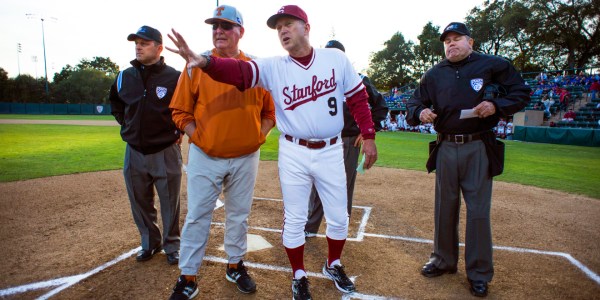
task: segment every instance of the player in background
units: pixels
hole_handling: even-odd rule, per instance
[[[160,55],[163,49],[162,36],[158,30],[148,26],[142,26],[137,32],[129,35],[126,40],[135,42],[136,59],[131,61],[132,66],[119,73],[110,91],[111,112],[121,127],[120,135],[127,144],[125,154],[123,172],[134,221],[141,235],[141,248],[136,257],[136,261],[147,261],[164,248],[168,264],[177,264],[179,260],[180,232],[179,226],[180,206],[180,189],[182,173],[182,162],[180,146],[181,136],[171,118],[171,113],[168,107],[174,92],[180,72],[165,64],[164,58]],[[154,202],[154,188],[159,196],[163,229],[163,237],[157,224],[157,212]]]
[[[244,293],[254,293],[257,289],[242,260],[247,251],[248,216],[251,210],[254,188],[260,157],[260,148],[275,123],[275,108],[271,95],[262,88],[252,88],[241,92],[231,85],[215,81],[199,68],[186,68],[177,86],[171,105],[174,120],[177,126],[185,131],[191,142],[187,167],[188,211],[182,233],[181,246],[181,259],[179,265],[181,272],[172,294],[171,300],[190,299],[198,294],[197,275],[203,260],[209,238],[213,210],[220,193],[224,194],[225,222],[224,249],[228,257],[228,264],[225,271],[225,279],[236,283],[238,290]],[[222,5],[215,9],[211,18],[206,19],[205,23],[212,25],[212,40],[215,48],[205,52],[206,55],[251,60],[250,56],[239,49],[238,45],[245,32],[243,18],[240,12],[234,6]]]
[[[357,168],[359,156],[363,138],[360,134],[360,130],[355,121],[346,104],[344,102],[344,127],[341,133],[343,143],[344,155],[344,161],[347,185],[347,195],[348,199],[347,210],[350,217],[351,214],[355,182],[357,174]],[[386,119],[388,111],[386,103],[383,97],[371,83],[368,77],[359,73],[369,96],[368,101],[376,131],[382,130],[381,122]],[[310,196],[308,220],[305,227],[305,233],[306,237],[315,237],[318,231],[323,217],[323,209],[320,197],[313,185]],[[345,48],[342,43],[336,40],[329,40],[324,48],[335,48],[345,52]]]
[[[338,289],[346,293],[355,292],[354,283],[349,279],[341,262],[342,251],[348,234],[348,221],[346,183],[344,168],[343,151],[340,134],[344,124],[343,115],[343,104],[344,98],[361,131],[365,159],[364,168],[369,169],[376,161],[375,129],[368,106],[368,96],[361,79],[344,53],[335,49],[315,49],[310,45],[309,38],[311,27],[306,14],[299,6],[285,5],[267,20],[267,26],[276,29],[281,45],[290,55],[244,61],[197,54],[192,51],[179,33],[172,29],[171,39],[178,49],[168,49],[181,55],[190,65],[201,68],[215,80],[235,85],[239,90],[260,86],[270,91],[275,101],[278,128],[280,132],[278,165],[284,205],[284,219],[282,240],[293,270],[292,289],[293,299],[311,299],[308,280],[304,265],[304,248],[305,240],[304,229],[307,219],[310,190],[314,183],[322,199],[327,226],[328,255],[321,272],[334,281]]]

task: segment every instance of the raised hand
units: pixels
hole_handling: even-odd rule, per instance
[[[165,46],[166,49],[174,53],[178,54],[188,62],[188,67],[201,67],[199,68],[205,67],[207,63],[206,59],[202,56],[197,54],[190,49],[187,43],[183,37],[180,33],[173,29],[172,30],[172,34],[167,34],[168,36],[177,48],[173,48]]]

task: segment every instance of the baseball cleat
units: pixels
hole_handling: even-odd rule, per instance
[[[193,298],[197,296],[199,292],[198,287],[196,281],[187,281],[182,274],[178,279],[178,280],[169,299],[170,300],[188,300]]]
[[[227,265],[226,272],[226,279],[231,282],[236,283],[238,290],[243,293],[254,293],[256,290],[256,285],[252,278],[249,275],[246,268],[241,260],[237,263],[237,268],[230,268]]]
[[[308,278],[305,276],[299,279],[293,279],[292,282],[292,286],[293,300],[312,300],[312,298],[309,289],[309,283]]]
[[[322,272],[326,277],[334,281],[336,287],[341,291],[345,293],[351,293],[355,291],[355,286],[353,282],[349,279],[344,270],[344,266],[340,264],[341,265],[335,265],[332,267],[328,267],[327,259],[323,267]]]

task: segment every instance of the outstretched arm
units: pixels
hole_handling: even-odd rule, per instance
[[[181,57],[185,59],[188,64],[188,67],[198,67],[202,68],[207,66],[207,61],[205,57],[197,54],[190,49],[187,43],[183,37],[180,33],[173,29],[172,30],[172,34],[167,34],[168,36],[177,48],[172,48],[165,46],[167,50],[175,53],[180,55]]]
[[[238,59],[230,58],[221,58],[213,56],[205,56],[194,53],[189,47],[183,36],[173,29],[171,34],[167,34],[177,48],[165,47],[170,51],[178,54],[186,60],[188,68],[199,67],[212,78],[217,81],[233,85],[239,90],[242,91],[252,87],[253,75],[251,64],[249,62]]]

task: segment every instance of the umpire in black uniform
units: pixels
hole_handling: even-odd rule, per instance
[[[127,39],[135,42],[136,59],[131,61],[132,66],[120,72],[111,88],[110,95],[111,111],[121,128],[122,139],[127,143],[125,155],[123,172],[126,186],[130,201],[133,218],[141,235],[141,249],[136,257],[137,262],[151,259],[153,255],[164,250],[168,264],[177,264],[179,260],[180,236],[179,220],[180,214],[180,191],[182,175],[182,160],[180,147],[181,135],[172,120],[169,105],[179,78],[180,72],[165,64],[164,58],[160,55],[163,49],[162,36],[158,30],[148,26],[142,26],[137,32],[129,35]],[[161,215],[163,223],[163,237],[157,224],[157,212],[154,202],[154,188],[160,201]]]
[[[504,145],[495,139],[492,129],[501,117],[505,118],[523,109],[530,100],[530,89],[509,61],[499,57],[477,53],[472,50],[473,42],[468,29],[464,23],[453,22],[446,27],[439,38],[444,44],[446,58],[425,73],[407,105],[407,122],[413,126],[423,123],[433,123],[438,134],[437,141],[430,144],[430,157],[427,163],[428,172],[436,170],[435,199],[435,223],[434,248],[429,260],[420,271],[424,277],[433,277],[457,271],[459,236],[458,231],[461,191],[466,204],[465,265],[471,293],[476,296],[485,297],[488,293],[488,283],[493,279],[492,242],[490,216],[492,188],[492,178],[503,170]],[[485,97],[486,88],[492,87],[506,91],[503,95]]]

